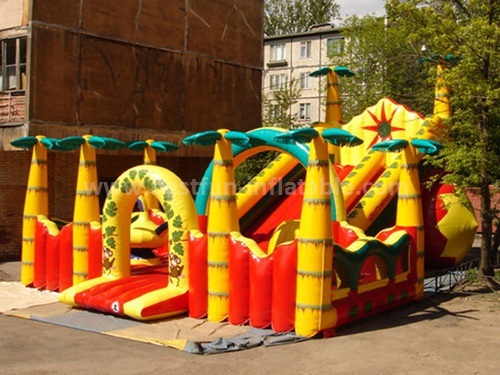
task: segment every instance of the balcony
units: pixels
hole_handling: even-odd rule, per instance
[[[288,65],[287,60],[283,59],[281,60],[273,60],[268,62],[267,65],[268,68],[281,67],[289,66]]]

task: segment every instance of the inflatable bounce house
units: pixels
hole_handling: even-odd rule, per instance
[[[155,165],[155,153],[177,149],[175,144],[149,140],[126,144],[113,139],[94,136],[74,137],[58,140],[41,137],[27,137],[12,141],[14,145],[33,149],[24,216],[22,260],[22,282],[28,286],[60,291],[60,300],[72,306],[142,320],[158,319],[183,314],[216,322],[226,320],[235,325],[249,324],[259,328],[271,327],[276,332],[294,331],[299,335],[311,337],[384,310],[423,298],[425,267],[444,268],[460,263],[471,247],[477,225],[474,215],[457,200],[452,187],[435,183],[430,190],[424,187],[430,173],[421,161],[424,155],[438,153],[442,146],[434,140],[436,132],[450,114],[447,90],[438,75],[446,62],[443,58],[438,66],[434,114],[426,118],[385,97],[346,124],[342,124],[338,85],[338,78],[354,74],[345,67],[325,67],[311,75],[325,76],[328,84],[326,120],[308,127],[288,131],[280,128],[260,128],[244,133],[225,129],[207,131],[184,138],[184,146],[215,147],[213,160],[202,178],[195,199],[183,181],[171,171]],[[48,218],[46,149],[65,151],[79,148],[81,154],[73,222],[62,227]],[[112,185],[101,213],[93,186],[97,186],[95,150],[122,147],[144,152],[144,164],[125,171]],[[276,158],[241,189],[235,187],[234,171],[242,162],[260,152],[276,151]]]

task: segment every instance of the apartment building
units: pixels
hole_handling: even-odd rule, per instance
[[[269,122],[279,122],[282,109],[274,98],[273,92],[287,86],[290,82],[295,81],[300,91],[298,102],[289,108],[289,115],[296,115],[296,126],[304,126],[317,121],[323,121],[325,113],[325,97],[326,91],[324,79],[309,77],[310,73],[324,66],[328,65],[332,57],[339,54],[343,47],[344,39],[339,31],[330,24],[320,24],[312,27],[309,31],[295,34],[266,37],[264,43],[263,95],[270,101],[270,107],[263,109],[263,114]]]
[[[43,135],[54,138],[90,134],[116,138],[124,142],[151,139],[167,141],[180,145],[179,151],[159,155],[157,162],[177,174],[185,181],[200,179],[212,156],[212,149],[181,146],[184,137],[199,131],[222,128],[245,131],[261,126],[261,94],[263,15],[263,1],[151,0],[104,1],[100,0],[0,0],[0,171],[0,261],[19,258],[21,248],[23,207],[31,156],[29,151],[16,149],[10,146],[11,140],[24,136]],[[79,153],[49,151],[48,159],[50,216],[66,220],[72,219]],[[142,163],[142,154],[126,150],[97,152],[99,181],[109,183],[129,167]]]

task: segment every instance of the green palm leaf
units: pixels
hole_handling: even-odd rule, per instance
[[[38,141],[37,137],[31,136],[26,136],[28,137],[24,137],[18,138],[12,141],[11,142],[10,144],[15,147],[20,148],[27,149],[33,147]]]
[[[438,153],[444,147],[439,142],[431,140],[419,139],[415,139],[411,141],[412,145],[417,148],[419,152],[426,154],[433,155]]]
[[[178,150],[179,148],[177,145],[169,142],[163,141],[155,141],[151,143],[151,147],[157,151],[160,152],[165,152]]]
[[[332,72],[332,69],[329,67],[322,67],[320,69],[310,73],[309,76],[314,77],[323,76],[327,75],[327,74]]]
[[[316,129],[310,128],[302,128],[298,129],[292,130],[291,131],[277,135],[274,137],[278,142],[286,144],[301,143],[303,144],[308,143],[313,139],[319,134]]]
[[[139,141],[135,141],[127,142],[127,148],[133,151],[143,151],[148,145],[148,143],[146,141],[142,140],[137,140]]]
[[[338,76],[347,77],[351,77],[355,75],[355,73],[351,71],[351,70],[344,66],[336,66],[333,70]]]
[[[127,145],[123,142],[113,138],[107,137],[93,136],[89,138],[88,142],[92,147],[100,149],[113,150],[117,150],[126,147]]]
[[[58,143],[57,145],[58,139],[54,138],[47,138],[47,137],[40,140],[40,143],[44,145],[47,149],[52,150],[50,149],[59,150]]]
[[[215,145],[217,141],[221,139],[222,135],[218,132],[214,130],[210,130],[208,131],[200,132],[184,138],[183,143],[185,145],[211,146]]]
[[[323,138],[325,138],[328,142],[333,144],[336,146],[357,146],[362,144],[364,141],[345,130],[334,128],[325,129],[322,133]]]
[[[407,140],[403,139],[397,139],[395,140],[389,140],[381,142],[378,143],[372,146],[372,149],[377,151],[390,152],[397,152],[405,148],[409,143]]]
[[[57,143],[57,148],[58,150],[69,151],[77,149],[85,142],[84,138],[80,136],[71,136],[58,140]]]

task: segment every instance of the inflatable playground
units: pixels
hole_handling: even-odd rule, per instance
[[[422,161],[425,155],[438,153],[442,146],[434,140],[436,133],[450,115],[448,93],[439,76],[444,64],[438,64],[434,113],[427,118],[385,97],[346,124],[342,123],[338,86],[339,78],[354,74],[345,67],[325,67],[311,75],[324,77],[328,85],[325,121],[301,129],[261,128],[244,133],[225,129],[210,130],[189,136],[183,140],[184,147],[214,147],[214,156],[194,195],[176,174],[155,164],[157,152],[175,151],[178,145],[154,140],[125,143],[110,138],[89,136],[54,139],[41,136],[20,138],[12,142],[14,146],[33,149],[24,213],[21,281],[26,286],[60,292],[60,301],[71,306],[139,320],[153,320],[185,314],[190,317],[275,330],[309,337],[330,332],[337,327],[402,304],[423,298],[425,268],[446,268],[460,263],[471,247],[477,226],[473,213],[458,200],[452,187],[435,182],[429,189],[425,186],[434,174]],[[47,150],[58,152],[79,150],[80,156],[73,222],[64,225],[49,218],[47,183]],[[123,172],[114,183],[101,210],[94,188],[97,184],[96,149],[117,149],[125,147],[144,153],[144,163]],[[275,158],[243,187],[236,189],[235,169],[243,162],[261,152],[275,152]]]

